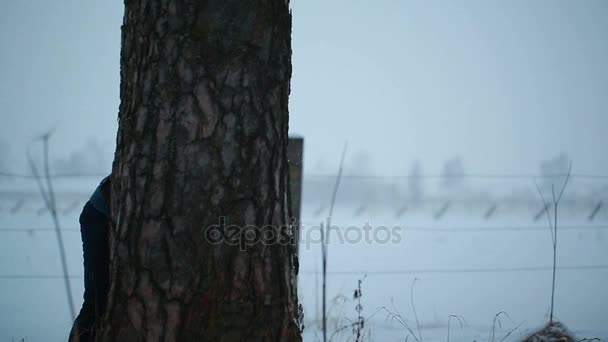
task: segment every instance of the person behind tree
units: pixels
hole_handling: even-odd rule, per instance
[[[101,182],[84,206],[79,219],[83,247],[84,267],[84,301],[78,316],[73,325],[69,338],[69,342],[86,342],[94,340],[98,325],[106,309],[109,286],[109,240],[111,176],[107,176]]]

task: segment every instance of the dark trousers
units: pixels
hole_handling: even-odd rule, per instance
[[[109,286],[109,221],[107,217],[103,215],[87,201],[79,218],[81,229],[81,234],[83,246],[84,262],[84,301],[80,312],[74,323],[70,336],[69,341],[80,341],[82,342],[94,340],[97,328],[106,309]]]

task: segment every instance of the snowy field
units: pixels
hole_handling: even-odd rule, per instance
[[[501,315],[501,324],[496,330],[496,342],[512,329],[520,327],[504,341],[514,341],[548,320],[552,264],[551,239],[546,219],[532,220],[538,209],[511,211],[499,209],[489,220],[476,211],[448,210],[440,219],[433,216],[433,208],[407,211],[398,215],[384,205],[372,203],[364,209],[339,200],[332,219],[333,232],[329,246],[328,285],[329,332],[356,318],[355,305],[352,296],[358,280],[365,276],[362,285],[362,315],[369,318],[364,326],[374,341],[404,341],[407,331],[378,308],[385,307],[399,312],[416,332],[416,326],[410,299],[411,284],[416,279],[413,297],[424,341],[445,341],[449,314],[465,317],[467,325],[461,330],[457,322],[452,320],[450,341],[487,341],[495,314],[504,310],[510,318]],[[57,246],[51,219],[36,191],[35,182],[0,183],[0,254],[0,341],[24,340],[29,341],[65,341],[71,326]],[[560,219],[558,265],[555,306],[555,316],[580,337],[608,338],[608,267],[608,216],[604,208],[591,223],[587,213],[565,210]],[[321,288],[321,247],[318,241],[318,222],[323,221],[327,211],[320,210],[315,199],[304,198],[302,211],[303,233],[300,248],[299,296],[305,310],[305,341],[322,341],[320,328]],[[89,194],[98,183],[98,179],[82,179],[75,181],[57,181],[59,216],[63,230],[76,308],[81,305],[83,288],[81,243],[78,222],[79,213]],[[375,241],[351,242],[358,238],[355,226],[362,229],[367,222],[371,227],[371,235],[377,234]],[[337,335],[333,341],[347,341],[349,329],[342,335]],[[337,240],[345,231],[349,232],[350,242]],[[380,226],[392,229],[391,240],[385,243],[387,230]]]
[[[457,321],[452,320],[451,335],[453,341],[487,341],[494,317],[498,312],[505,311],[511,320],[501,315],[502,329],[498,329],[496,341],[515,326],[522,325],[506,341],[516,341],[526,332],[543,324],[548,318],[550,298],[552,254],[550,234],[545,219],[533,224],[529,218],[504,217],[493,221],[448,215],[438,222],[426,216],[402,218],[399,223],[403,228],[402,241],[396,244],[330,244],[328,268],[328,303],[332,311],[333,325],[330,331],[349,322],[345,319],[335,320],[345,316],[354,321],[356,314],[352,295],[358,280],[367,275],[362,284],[364,316],[369,316],[384,306],[394,311],[398,310],[412,328],[416,327],[410,299],[412,281],[417,278],[413,299],[425,340],[446,340],[448,315],[459,315],[464,317],[469,326],[460,331]],[[591,225],[583,220],[562,220],[564,227],[558,234],[558,264],[561,268],[557,273],[555,316],[566,324],[580,336],[608,337],[608,294],[605,285],[608,280],[608,253],[604,220]],[[309,328],[306,335],[308,341],[315,341],[321,336],[318,327],[320,312],[320,275],[314,273],[321,270],[320,245],[315,245],[309,250],[301,251],[300,300],[305,306]],[[387,313],[381,310],[368,323],[375,341],[403,341],[407,333],[399,324],[386,319]],[[396,224],[392,218],[372,216],[370,221],[386,225]],[[347,227],[355,223],[346,219],[334,218],[336,224]],[[578,268],[593,265],[602,267]]]

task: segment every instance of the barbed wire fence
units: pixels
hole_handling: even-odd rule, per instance
[[[345,179],[381,179],[385,180],[396,179],[423,178],[460,178],[497,179],[536,179],[565,177],[566,173],[544,174],[522,173],[469,173],[454,175],[448,174],[430,173],[403,175],[402,174],[392,175],[358,174],[356,173],[346,173],[341,176]],[[107,172],[74,172],[72,173],[54,173],[49,176],[52,178],[102,178],[107,176]],[[570,179],[593,179],[608,180],[608,174],[576,173],[572,173]],[[16,178],[35,179],[35,175],[27,173],[2,170],[0,170],[0,177]],[[334,179],[335,175],[331,174],[317,173],[304,173],[307,178],[325,178]]]
[[[358,276],[365,274],[381,277],[398,277],[430,274],[437,275],[472,274],[551,272],[552,266],[546,265],[517,267],[445,268],[431,268],[341,269],[328,269],[326,274],[330,277],[341,277]],[[490,234],[502,234],[512,232],[530,233],[546,231],[547,227],[543,225],[504,225],[498,226],[487,224],[452,226],[443,229],[431,224],[403,227],[404,232],[459,234],[479,233]],[[0,209],[0,214],[32,214],[33,209],[39,217],[44,211],[44,206],[38,209],[29,202],[33,197],[24,196],[14,189],[8,191],[0,181],[0,199],[7,200],[6,196],[10,195],[8,210],[4,208]],[[344,174],[342,178],[356,182],[398,182],[412,178],[427,179],[436,179],[449,178],[449,175],[433,174],[384,176],[378,175]],[[82,280],[83,274],[16,274],[1,272],[0,281],[35,281]],[[506,174],[491,174],[475,173],[457,176],[469,180],[503,180],[532,181],[540,179],[560,177],[564,175]],[[56,228],[36,225],[19,226],[15,224],[5,225],[0,224],[0,235],[13,234],[44,234],[56,232]],[[449,199],[433,198],[436,203],[427,213],[434,220],[442,219],[460,199],[451,196]],[[586,216],[589,223],[594,222],[605,209],[606,198],[595,196],[584,200],[583,204],[589,208],[589,212]],[[56,209],[65,216],[73,214],[80,204],[84,203],[93,189],[88,189],[76,198],[63,199],[63,207]],[[68,181],[85,179],[96,180],[105,177],[107,173],[57,173],[49,175],[52,180]],[[604,272],[608,270],[608,264],[602,263],[596,264],[588,263],[557,267],[558,270],[568,272]],[[573,224],[560,226],[560,230],[583,232],[608,230],[608,222],[604,224]],[[602,189],[608,184],[608,175],[596,174],[572,174],[570,178],[588,181],[599,185],[595,188]],[[499,201],[483,198],[479,201],[487,203],[482,213],[482,217],[487,220],[494,218],[501,205]],[[350,212],[353,217],[372,214],[369,205],[383,206],[370,199],[368,202],[351,206]],[[35,181],[35,175],[23,173],[0,171],[0,179],[11,180]],[[406,219],[411,210],[405,203],[392,208],[394,220]],[[326,180],[330,181],[335,179],[335,175],[315,174],[304,174],[304,181]],[[311,207],[309,202],[309,217],[319,217],[326,209],[321,202],[317,208]],[[309,269],[301,269],[299,274],[310,277],[321,275],[320,271]],[[81,232],[79,227],[69,226],[61,228],[61,233],[74,234]],[[532,209],[535,215],[531,216],[531,221],[536,222],[540,213],[544,212],[544,208],[540,205]],[[57,198],[61,198],[62,192],[58,191]]]

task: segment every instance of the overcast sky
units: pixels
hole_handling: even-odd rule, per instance
[[[349,141],[351,159],[366,152],[369,156],[369,172],[386,175],[405,174],[414,160],[420,159],[425,173],[439,173],[443,160],[460,155],[469,173],[538,173],[540,162],[565,151],[573,160],[575,173],[608,174],[608,1],[511,0],[507,1],[293,0],[293,74],[290,104],[292,133],[305,136],[305,167],[308,172],[329,172],[334,170],[344,141]],[[104,145],[109,170],[116,136],[119,99],[119,70],[120,28],[124,6],[122,1],[92,0],[2,0],[0,15],[0,71],[1,140],[9,146],[13,161],[7,165],[13,171],[23,171],[25,146],[36,135],[55,126],[52,149],[55,158],[65,158],[93,138]]]

